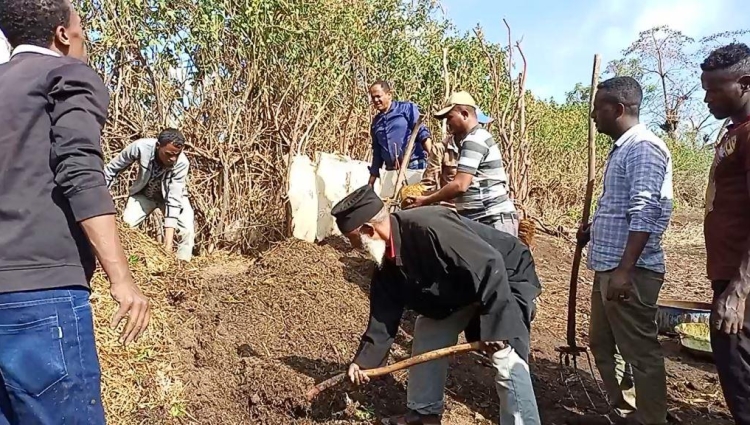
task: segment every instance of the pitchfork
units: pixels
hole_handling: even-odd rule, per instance
[[[578,370],[579,357],[585,357],[590,372],[602,397],[606,400],[606,396],[596,378],[588,347],[576,344],[576,320],[577,286],[583,248],[583,244],[577,243],[572,266],[567,316],[567,346],[559,347],[555,350],[559,353],[559,369],[561,378],[573,402],[577,404],[572,392],[570,382],[579,382],[591,406],[596,410],[596,405],[593,401]],[[595,125],[589,114],[588,149],[588,177],[585,196],[582,223],[589,223],[595,175]],[[600,65],[600,57],[597,53],[594,59],[594,63],[589,104],[589,112],[593,111],[593,103],[595,95]],[[573,368],[573,374],[566,378],[564,369],[572,364]]]

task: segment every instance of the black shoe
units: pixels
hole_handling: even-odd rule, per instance
[[[424,415],[412,410],[411,410],[405,414],[384,419],[382,423],[385,425],[442,425],[441,415]]]

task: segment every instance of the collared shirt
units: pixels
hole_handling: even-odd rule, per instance
[[[11,55],[11,58],[19,54],[26,53],[34,53],[46,55],[51,56],[60,57],[60,54],[50,49],[38,46],[32,45],[21,44],[14,48]]]
[[[515,212],[515,207],[509,196],[508,185],[508,178],[503,164],[501,150],[491,134],[480,125],[476,125],[462,140],[457,142],[460,150],[457,172],[467,173],[473,176],[472,181],[468,189],[454,200],[458,212],[467,218],[491,225],[500,219],[502,215]]]
[[[428,163],[421,182],[425,186],[426,190],[438,190],[446,185],[454,179],[457,169],[459,154],[459,149],[456,144],[452,135],[448,135],[441,143],[434,143],[428,159]]]
[[[440,320],[466,307],[478,305],[477,315],[465,330],[468,340],[506,341],[525,359],[529,353],[529,334],[535,299],[542,291],[530,251],[517,238],[460,216],[454,211],[444,207],[426,206],[391,214],[392,246],[396,254],[384,260],[383,265],[374,272],[370,292],[370,319],[353,362],[364,368],[376,367],[384,361],[396,335],[403,313],[407,308],[432,319]]]
[[[715,154],[710,173],[706,201],[706,215],[704,225],[704,232],[707,255],[707,266],[708,278],[713,281],[729,281],[738,276],[743,257],[748,252],[748,238],[750,234],[750,195],[748,191],[747,175],[750,171],[750,120],[729,125],[726,133],[715,147]]]
[[[406,148],[413,128],[419,117],[420,112],[416,104],[409,102],[393,101],[387,112],[377,114],[374,118],[371,125],[371,133],[373,153],[373,158],[370,173],[374,176],[379,176],[379,170],[384,164],[387,170],[396,170],[403,159],[402,157]],[[419,130],[409,163],[417,162],[416,168],[423,169],[425,165],[427,154],[422,146],[425,141],[431,137],[429,130],[422,124]]]
[[[0,64],[4,63],[8,61],[10,57],[11,50],[10,46],[7,41],[4,37],[1,31],[0,32]]]
[[[164,203],[164,198],[162,189],[167,173],[167,169],[161,166],[155,157],[151,162],[151,174],[148,182],[141,193],[147,198],[155,202],[160,205]]]
[[[617,268],[624,252],[629,232],[649,232],[650,236],[636,266],[660,273],[665,273],[665,259],[661,244],[663,234],[666,230],[671,216],[673,206],[672,163],[670,151],[664,142],[643,124],[638,124],[627,131],[616,141],[609,155],[605,171],[603,192],[598,202],[591,229],[591,242],[588,257],[588,267],[595,271],[607,271]]]
[[[178,216],[183,207],[183,201],[187,199],[187,189],[189,169],[189,161],[184,152],[179,154],[177,161],[173,167],[164,171],[161,178],[158,174],[158,165],[156,161],[157,151],[157,138],[146,138],[137,140],[127,146],[107,164],[104,170],[105,180],[108,187],[112,185],[119,174],[134,163],[138,162],[138,171],[135,179],[131,185],[129,191],[130,196],[140,193],[150,184],[154,184],[158,181],[162,182],[161,189],[165,207],[165,216],[164,223],[165,227],[177,227]]]

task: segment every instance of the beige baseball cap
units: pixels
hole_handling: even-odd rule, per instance
[[[477,107],[476,103],[474,99],[468,92],[464,91],[460,91],[452,93],[448,99],[444,107],[433,115],[438,119],[442,119],[452,110],[454,106],[459,105],[472,107],[476,109]]]

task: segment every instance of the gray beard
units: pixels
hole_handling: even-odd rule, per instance
[[[384,258],[386,250],[386,241],[378,239],[374,239],[366,235],[361,235],[361,239],[362,245],[365,251],[376,264],[379,268],[382,267],[383,258]]]

